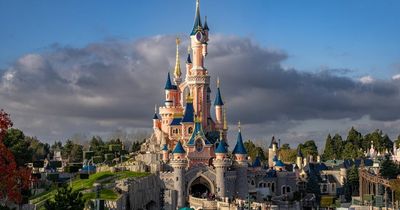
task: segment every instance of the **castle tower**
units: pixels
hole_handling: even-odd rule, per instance
[[[227,169],[232,163],[231,159],[228,158],[227,155],[228,152],[226,148],[223,140],[221,139],[215,151],[216,157],[213,162],[216,172],[216,177],[217,195],[220,197],[226,197],[226,181],[225,176],[224,176],[227,170]]]
[[[217,82],[217,90],[216,97],[214,103],[215,108],[216,122],[216,128],[222,130],[223,128],[223,106],[224,104],[221,96],[220,89],[220,81],[218,77]]]
[[[276,155],[277,157],[277,147],[278,143],[276,141],[274,135],[271,140],[270,147],[269,145],[268,152],[268,166],[270,167],[274,166],[274,162],[273,160]]]
[[[157,105],[155,105],[155,112],[153,118],[153,129],[155,129],[159,128],[159,121],[160,121],[158,116],[157,113]]]
[[[202,125],[205,130],[210,130],[210,121],[207,119],[211,119],[210,112],[210,105],[208,100],[209,96],[209,91],[210,77],[207,70],[204,66],[204,60],[207,53],[208,29],[206,31],[203,27],[201,21],[199,0],[196,0],[196,11],[194,25],[192,31],[190,35],[192,52],[192,59],[191,67],[187,75],[186,81],[192,94],[193,98],[193,103],[194,107],[195,115],[201,117],[202,121]]]
[[[300,170],[303,168],[303,163],[302,165],[303,161],[303,155],[299,146],[297,150],[296,164]]]
[[[186,169],[188,162],[186,158],[186,152],[183,147],[180,141],[178,141],[172,153],[173,153],[173,158],[171,161],[171,166],[173,167],[174,179],[174,187],[177,192],[177,207],[180,208],[185,206],[185,180],[184,180]]]
[[[164,144],[162,150],[162,159],[164,163],[167,163],[169,160],[169,153],[167,144]]]
[[[239,198],[244,199],[245,199],[248,193],[248,182],[247,171],[248,167],[247,156],[247,152],[244,146],[242,138],[241,131],[240,123],[239,121],[237,141],[235,146],[233,152],[232,152],[235,157],[236,180],[235,191],[239,197]]]

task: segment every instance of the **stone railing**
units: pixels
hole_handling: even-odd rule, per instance
[[[217,206],[217,201],[213,200],[204,199],[198,198],[192,197],[194,196],[189,196],[189,202],[191,207],[195,207],[197,208],[202,207],[204,209],[209,209],[209,210],[213,209],[217,210],[218,204]]]

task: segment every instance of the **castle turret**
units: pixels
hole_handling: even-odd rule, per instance
[[[217,90],[216,97],[214,103],[215,109],[216,121],[216,125],[217,129],[221,129],[222,131],[223,125],[223,106],[224,104],[221,96],[220,89],[220,81],[218,77],[217,82]]]
[[[239,121],[237,141],[235,146],[233,152],[232,152],[235,157],[236,180],[236,190],[237,194],[241,199],[245,199],[248,193],[248,183],[247,170],[248,166],[247,157],[247,152],[244,146],[242,138],[241,131],[240,123]]]
[[[153,118],[153,129],[155,129],[159,128],[159,121],[160,121],[158,116],[157,113],[157,105],[155,105],[155,112]]]
[[[185,200],[186,202],[185,195],[185,180],[184,180],[186,169],[188,162],[186,158],[186,153],[180,141],[178,141],[172,153],[173,153],[173,158],[171,161],[171,166],[173,167],[174,179],[174,188],[177,192],[177,207],[180,208],[185,206]]]
[[[216,172],[216,177],[217,195],[220,197],[226,197],[226,183],[225,174],[227,170],[227,169],[232,163],[231,159],[227,158],[227,152],[228,152],[222,139],[219,142],[217,147],[215,151],[216,157],[213,162]]]
[[[297,150],[296,164],[300,170],[303,168],[303,155],[299,146]]]
[[[176,86],[172,84],[170,76],[170,74],[168,71],[167,78],[165,88],[165,106],[168,108],[172,107],[174,105],[175,95]]]
[[[270,147],[269,145],[268,152],[268,163],[269,167],[270,167],[274,166],[274,162],[273,160],[274,156],[277,156],[277,143],[274,136],[273,136],[271,140]]]
[[[164,163],[167,163],[169,160],[169,153],[167,144],[164,144],[162,150],[162,159]]]

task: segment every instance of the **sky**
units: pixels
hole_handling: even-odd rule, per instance
[[[232,0],[201,0],[201,16],[207,15],[211,33],[206,64],[212,76],[221,78],[223,97],[227,104],[232,140],[235,134],[235,123],[241,119],[246,137],[257,139],[263,143],[275,135],[283,141],[294,145],[307,139],[315,139],[321,147],[328,132],[343,134],[352,126],[365,133],[379,128],[395,139],[400,132],[399,90],[400,68],[400,1],[345,0],[327,1],[314,0],[300,1],[290,0],[280,1],[254,0],[250,1]],[[0,107],[11,113],[16,126],[22,129],[29,135],[33,135],[50,142],[67,138],[77,133],[105,135],[117,129],[132,132],[136,129],[145,129],[151,126],[153,105],[162,103],[162,89],[166,73],[174,64],[174,37],[179,36],[185,46],[193,23],[195,1],[188,0],[108,1],[97,0],[81,1],[40,1],[0,0]]]

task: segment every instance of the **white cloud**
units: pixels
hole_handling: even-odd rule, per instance
[[[375,80],[372,76],[368,75],[369,76],[364,76],[359,79],[360,82],[364,84],[370,84],[374,82],[375,82]]]
[[[392,80],[400,80],[400,74],[397,74],[392,76]]]

